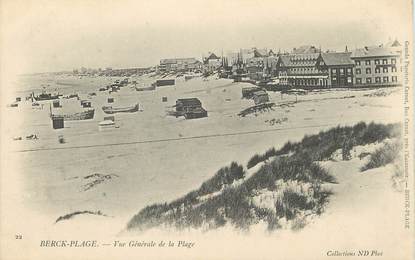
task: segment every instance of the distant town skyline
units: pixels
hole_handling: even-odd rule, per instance
[[[313,45],[324,49],[343,51],[347,45],[350,50],[369,45],[384,43],[390,38],[403,41],[408,29],[399,25],[410,19],[410,10],[402,11],[402,3],[390,0],[372,1],[354,1],[341,2],[323,0],[311,3],[300,1],[291,1],[287,3],[279,1],[159,1],[143,2],[121,1],[116,3],[111,1],[78,1],[57,3],[49,1],[6,1],[9,13],[2,12],[3,21],[7,21],[2,42],[4,59],[8,70],[23,73],[66,71],[81,67],[94,68],[122,68],[155,66],[162,58],[193,57],[200,59],[210,51],[218,54],[254,47],[289,51],[293,48],[303,45]]]

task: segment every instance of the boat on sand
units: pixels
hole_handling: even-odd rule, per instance
[[[123,112],[137,112],[139,109],[139,105],[138,103],[132,106],[122,107],[104,106],[102,108],[105,114],[111,114]]]
[[[83,120],[92,119],[94,116],[95,109],[89,109],[79,112],[71,113],[65,114],[67,113],[57,114],[52,114],[51,117],[59,116],[63,116],[64,121],[81,120]]]
[[[54,117],[63,117],[64,121],[81,120],[93,119],[95,111],[95,109],[93,108],[84,109],[81,111],[74,112],[70,113],[64,113],[61,109],[53,110],[51,106],[50,107],[50,116],[53,120]]]

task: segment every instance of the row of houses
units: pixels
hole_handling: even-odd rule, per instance
[[[195,58],[183,58],[161,59],[158,67],[158,71],[162,73],[167,72],[212,72],[217,70],[223,65],[223,61],[222,57],[219,57],[213,53],[209,53],[209,55],[200,61]]]
[[[81,67],[83,68],[77,69],[73,69],[72,74],[82,76],[121,76],[127,77],[134,76],[138,76],[149,73],[156,71],[154,67],[134,68],[121,68],[117,69],[109,68],[102,69],[100,68],[96,69]]]
[[[290,53],[286,53],[273,56],[269,56],[263,59],[263,66],[258,65],[254,66],[249,65],[246,67],[249,77],[258,80],[269,77],[275,77],[279,80],[279,84],[297,87],[346,87],[385,86],[391,86],[400,85],[402,81],[400,76],[402,69],[401,65],[402,57],[401,46],[399,42],[395,40],[384,45],[373,46],[356,49],[353,51],[347,51],[347,46],[344,52],[323,52],[311,47],[307,48],[301,47]],[[254,60],[258,64],[254,57]]]
[[[173,58],[171,59],[161,59],[158,67],[158,71],[163,72],[186,72],[184,71],[194,72],[202,69],[202,65],[200,61],[199,61],[195,58]]]
[[[296,87],[350,87],[379,86],[392,86],[401,84],[401,44],[396,40],[382,45],[360,48],[349,52],[346,47],[345,52],[334,52],[328,51],[324,52],[314,46],[302,46],[295,48],[290,52],[281,52],[275,53],[271,50],[254,48],[248,49],[242,49],[238,52],[228,54],[220,57],[210,52],[201,62],[194,58],[161,59],[158,68],[159,72],[226,72],[226,77],[236,77],[245,76],[253,80],[266,80],[272,78],[277,79],[280,85]]]

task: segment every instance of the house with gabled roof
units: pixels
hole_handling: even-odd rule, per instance
[[[329,80],[328,75],[327,68],[322,57],[320,53],[303,53],[301,54],[291,54],[283,55],[279,56],[274,69],[274,73],[278,76],[280,84],[295,87],[329,87]]]
[[[194,58],[173,58],[169,59],[161,59],[158,67],[159,71],[163,72],[167,72],[176,71],[174,72],[181,71],[190,71],[199,67],[201,67],[200,65],[200,61],[199,61]]]
[[[222,59],[215,54],[213,53],[209,53],[208,57],[204,58],[203,60],[204,70],[207,71],[212,72],[215,70],[219,69],[222,65]]]
[[[284,54],[279,56],[271,69],[272,73],[278,77],[281,84],[295,87],[310,88],[314,88],[345,87],[349,87],[353,85],[353,71],[354,63],[351,59],[351,52],[328,52],[326,53],[312,53],[290,54]]]
[[[253,50],[253,54],[255,58],[259,58],[266,57],[268,56],[268,52],[267,49],[260,49],[254,48]]]
[[[328,53],[322,53],[321,56],[327,69],[329,78],[329,87],[349,87],[353,86],[353,71],[354,63],[351,59],[351,52],[330,52]]]

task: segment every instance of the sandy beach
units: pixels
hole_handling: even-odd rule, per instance
[[[60,90],[59,85],[50,86],[50,90],[58,88],[59,92],[68,94],[75,92],[85,96],[94,91],[97,95],[90,98],[96,115],[90,120],[65,122],[65,129],[52,130],[48,103],[44,102],[43,109],[33,109],[30,102],[22,101],[17,108],[6,108],[10,120],[7,124],[7,160],[14,168],[9,173],[11,183],[20,184],[23,196],[16,195],[13,203],[33,212],[32,220],[21,224],[38,225],[45,231],[55,234],[75,228],[82,232],[113,236],[122,231],[130,218],[146,205],[172,200],[199,186],[205,180],[209,178],[221,167],[234,160],[245,164],[254,153],[261,153],[271,147],[279,147],[287,141],[298,141],[303,137],[339,125],[352,125],[360,121],[384,123],[398,122],[402,112],[398,106],[392,106],[400,100],[401,89],[353,90],[336,89],[310,92],[305,95],[283,95],[279,92],[269,92],[270,100],[278,105],[273,110],[241,117],[237,115],[241,110],[253,105],[253,100],[241,99],[241,89],[249,84],[211,77],[207,79],[197,78],[187,81],[177,79],[175,86],[158,87],[155,91],[137,92],[133,85],[128,85],[116,93],[100,92],[98,88],[115,80],[106,78],[80,79],[73,78],[66,81],[77,82],[75,88],[66,87]],[[355,161],[342,163],[350,166],[335,163],[330,172],[342,181],[356,185],[353,194],[345,192],[343,186],[338,186],[333,201],[329,203],[327,214],[294,236],[308,237],[321,230],[318,226],[338,220],[338,216],[343,216],[345,222],[351,219],[349,213],[338,209],[352,207],[350,213],[362,206],[354,201],[368,192],[377,193],[369,197],[385,196],[383,201],[396,200],[400,195],[392,190],[390,178],[384,175],[381,182],[373,183],[378,178],[375,172],[360,178]],[[188,120],[165,115],[167,110],[172,110],[176,98],[197,97],[208,112],[208,118]],[[98,124],[105,115],[101,109],[110,95],[115,98],[115,104],[128,105],[137,102],[141,105],[139,112],[114,115],[117,128],[99,131]],[[99,212],[103,215],[84,214],[54,224],[58,218],[77,211]],[[381,207],[370,207],[361,224],[377,214]],[[62,100],[63,108],[76,107],[79,101],[75,99]],[[400,212],[399,203],[388,203],[388,212]],[[140,84],[150,84],[155,78],[143,77],[135,79]],[[345,170],[355,172],[353,179],[344,178]],[[36,134],[39,140],[25,140],[25,135]],[[58,142],[58,135],[63,135],[66,142],[62,144]],[[358,189],[359,185],[367,185],[370,189]],[[17,136],[22,136],[23,140],[12,140]],[[162,102],[162,97],[167,97],[168,102]],[[280,124],[273,122],[285,118]],[[387,95],[375,95],[383,91]]]

